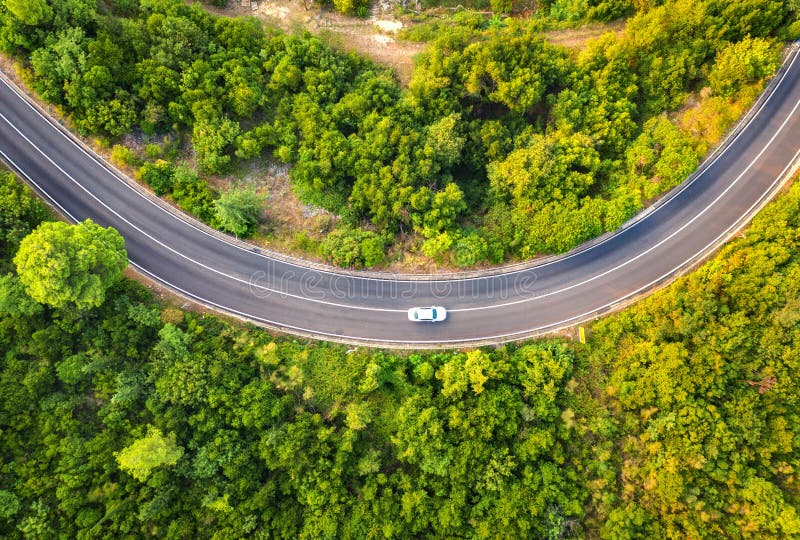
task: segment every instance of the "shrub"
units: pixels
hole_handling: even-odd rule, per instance
[[[760,80],[774,72],[780,63],[780,55],[778,49],[772,46],[770,42],[763,39],[746,37],[741,42],[730,44],[719,53],[709,75],[709,82],[714,93],[725,96],[731,96],[744,85]]]
[[[196,121],[193,127],[192,141],[200,171],[213,174],[225,172],[230,167],[231,156],[228,151],[235,141],[240,129],[238,123],[226,118],[214,118],[209,120],[203,119]]]
[[[110,158],[112,163],[119,166],[125,165],[126,166],[137,166],[141,163],[133,151],[126,147],[118,144],[113,146],[111,150],[111,154]]]
[[[49,214],[47,206],[33,195],[29,188],[17,181],[16,177],[10,172],[0,172],[0,256],[4,259],[10,259],[16,252],[21,241],[34,229],[41,223],[49,219]],[[0,262],[0,273],[4,272],[4,265]]]
[[[366,233],[368,234],[361,239],[361,256],[364,266],[369,267],[379,266],[385,260],[385,253],[384,251],[385,243],[383,238],[373,233]]]
[[[486,240],[477,233],[473,232],[461,237],[453,247],[451,259],[454,264],[461,267],[465,267],[472,266],[486,259],[488,248]]]
[[[297,231],[294,236],[294,244],[297,249],[304,252],[310,252],[315,250],[319,247],[317,242],[312,238],[309,235],[306,231]]]
[[[373,232],[345,227],[331,232],[320,245],[320,253],[332,264],[345,268],[358,268],[375,266],[382,263],[385,257],[384,249],[385,243],[382,237]]]
[[[157,160],[154,162],[147,162],[137,171],[137,177],[151,187],[157,195],[164,195],[172,192],[173,188],[174,170],[172,166],[169,162],[162,160]]]
[[[241,187],[237,186],[222,194],[214,203],[216,214],[220,229],[242,237],[251,236],[255,231],[255,227],[258,222],[263,203],[263,197],[257,194],[252,187]]]
[[[453,246],[454,240],[453,234],[446,232],[442,232],[425,241],[422,245],[421,250],[424,255],[428,257],[435,258],[439,257]]]
[[[368,14],[369,0],[333,0],[333,3],[336,10],[347,15],[355,15],[360,17],[364,17]]]
[[[360,266],[361,258],[361,246],[356,230],[348,229],[340,229],[330,233],[322,243],[320,247],[322,255],[330,262],[335,265],[345,268]]]
[[[217,225],[214,201],[218,195],[208,184],[200,179],[193,170],[185,166],[177,166],[174,173],[173,191],[171,197],[178,206],[203,221],[213,226]]]
[[[156,159],[162,157],[162,148],[157,144],[148,144],[145,148],[145,154],[148,158],[152,159]]]
[[[492,12],[496,14],[506,14],[511,13],[512,9],[512,4],[511,0],[490,0],[490,4]]]

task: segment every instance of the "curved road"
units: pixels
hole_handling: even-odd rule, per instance
[[[42,114],[5,81],[0,86],[0,156],[71,221],[89,218],[105,226],[113,226],[124,236],[131,263],[146,276],[202,304],[254,322],[296,334],[367,344],[418,347],[455,346],[511,340],[541,334],[586,320],[624,304],[696,264],[739,229],[773,195],[792,170],[800,151],[800,65],[795,48],[748,118],[721,149],[694,176],[614,234],[585,245],[564,256],[522,268],[500,269],[490,275],[449,279],[430,277],[399,279],[302,266],[267,256],[167,210],[77,144],[65,131]],[[405,312],[411,306],[444,305],[451,315],[441,324],[408,323]]]

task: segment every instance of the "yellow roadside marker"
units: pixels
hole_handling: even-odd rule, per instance
[[[585,335],[585,331],[583,326],[579,326],[579,340],[581,344],[585,344],[586,342]]]

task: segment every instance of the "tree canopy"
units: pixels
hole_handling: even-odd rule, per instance
[[[466,351],[393,352],[290,338],[157,302],[146,288],[127,279],[114,283],[101,306],[79,314],[70,306],[37,309],[11,273],[0,280],[0,533],[4,538],[67,537],[292,538],[409,538],[432,537],[517,538],[792,538],[800,535],[798,468],[800,464],[800,250],[800,183],[759,214],[747,231],[698,270],[630,308],[590,325],[585,346],[561,337]],[[0,219],[15,214],[0,198]],[[12,303],[34,309],[7,309]]]
[[[17,180],[11,172],[0,172],[0,207],[4,209],[0,217],[0,259],[7,265],[16,253],[23,238],[40,223],[48,218],[49,213],[46,206],[38,199],[31,196],[28,188]],[[5,271],[6,266],[0,266],[0,272]]]
[[[249,236],[253,233],[263,206],[263,197],[257,194],[253,188],[238,186],[227,191],[214,201],[217,221],[221,229],[239,236]]]
[[[128,262],[123,239],[115,229],[102,227],[88,220],[73,226],[62,222],[46,222],[40,225],[20,242],[18,251],[14,259],[19,278],[27,293],[38,302],[56,307],[71,306],[81,310],[99,306],[104,302],[107,289],[119,280]]]
[[[165,437],[159,429],[152,426],[147,426],[147,432],[145,436],[136,440],[129,446],[119,451],[115,456],[120,469],[129,473],[139,481],[145,481],[156,467],[175,465],[183,454],[183,449],[177,446],[174,434]]]

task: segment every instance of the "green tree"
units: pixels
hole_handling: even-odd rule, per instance
[[[385,257],[384,248],[384,239],[374,232],[356,228],[343,227],[336,230],[327,235],[320,246],[320,253],[333,264],[345,268],[355,268],[376,266],[382,263]]]
[[[16,495],[12,492],[0,490],[0,519],[8,520],[18,513],[20,507],[20,502]]]
[[[445,231],[451,231],[457,226],[457,220],[461,213],[465,211],[467,206],[464,200],[464,194],[457,184],[450,182],[442,190],[435,192],[424,186],[411,196],[411,206],[415,211],[412,220],[417,230],[421,232],[425,238],[431,238]]]
[[[360,246],[361,258],[365,267],[374,267],[382,264],[385,258],[385,241],[383,237],[373,234],[369,234],[362,237]]]
[[[158,160],[145,162],[136,172],[137,178],[144,181],[158,195],[164,195],[172,192],[175,172],[171,164],[165,160],[157,159]]]
[[[597,151],[593,148],[591,140],[584,136],[578,135],[567,136],[558,133],[548,136],[535,135],[529,144],[511,153],[503,161],[490,164],[489,177],[494,192],[498,197],[508,198],[522,208],[534,200],[549,201],[580,197],[591,187],[595,180],[595,171],[599,168],[600,160]]]
[[[29,295],[38,302],[61,308],[71,306],[81,310],[99,306],[104,302],[107,289],[121,278],[122,272],[127,265],[127,257],[123,239],[115,229],[102,227],[88,220],[73,226],[62,222],[45,222],[23,239],[14,260],[20,280]]]
[[[23,23],[30,26],[34,26],[49,22],[53,15],[53,11],[46,0],[5,0],[5,4],[9,11]]]
[[[780,63],[780,50],[770,42],[761,38],[752,38],[748,36],[740,42],[728,44],[718,55],[709,75],[709,80],[712,91],[716,94],[727,96],[732,95],[744,85],[758,81],[774,73]]]
[[[6,263],[17,251],[20,241],[42,222],[49,218],[49,213],[45,204],[39,199],[33,196],[32,192],[10,172],[0,172],[0,272]]]
[[[485,239],[475,232],[472,232],[463,236],[455,242],[452,251],[452,262],[458,266],[465,267],[472,266],[486,259],[488,254],[488,247]]]
[[[32,53],[30,59],[35,77],[33,83],[34,88],[47,100],[59,104],[64,103],[66,90],[74,85],[76,90],[80,89],[82,75],[86,68],[87,59],[85,30],[77,27],[61,31],[48,41],[48,46],[36,49]]]
[[[458,114],[451,114],[440,119],[427,127],[427,137],[425,153],[437,161],[442,169],[448,169],[458,162],[461,156],[462,149],[465,143],[465,138],[459,135],[461,116]]]
[[[214,203],[217,220],[221,229],[241,237],[251,236],[255,230],[263,206],[264,198],[256,193],[254,188],[250,187],[237,186],[230,189],[222,194]]]
[[[217,194],[206,182],[200,179],[195,171],[185,166],[177,166],[174,170],[171,197],[180,207],[207,223],[217,226],[216,211],[214,204]]]
[[[659,116],[646,122],[640,135],[630,145],[626,151],[625,158],[628,168],[628,174],[633,178],[642,178],[636,183],[642,186],[642,199],[648,199],[676,185],[688,177],[697,167],[700,157],[689,139],[671,122],[664,116]]]
[[[120,468],[140,481],[145,481],[150,475],[153,469],[164,466],[174,466],[183,455],[183,448],[178,445],[174,433],[164,436],[160,429],[148,424],[146,435],[115,454],[116,460]]]
[[[239,123],[227,118],[214,118],[210,120],[200,119],[195,122],[193,128],[192,143],[197,154],[199,170],[214,174],[224,172],[229,166],[231,159],[229,152],[240,131]]]
[[[34,315],[42,310],[42,306],[31,298],[25,291],[25,289],[18,277],[12,274],[8,274],[0,277],[0,314],[21,315],[31,316]]]
[[[564,58],[563,51],[552,47],[541,37],[529,30],[522,35],[516,35],[511,32],[499,35],[497,38],[476,43],[466,50],[466,54],[469,59],[469,65],[463,70],[467,73],[463,84],[469,93],[503,105],[512,111],[519,113],[527,112],[539,104],[548,91],[558,84],[568,65]]]

